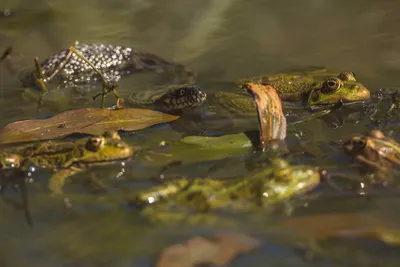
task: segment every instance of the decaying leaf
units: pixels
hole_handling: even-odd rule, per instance
[[[262,148],[267,148],[269,141],[276,140],[282,140],[286,138],[286,118],[283,113],[283,109],[282,102],[279,96],[274,88],[268,85],[257,84],[253,83],[248,83],[247,88],[248,92],[252,94],[257,108],[259,122],[260,138],[260,144]]]
[[[179,116],[167,114],[160,112],[151,110],[143,109],[135,109],[129,109],[111,110],[108,117],[106,119],[79,130],[79,133],[96,134],[100,134],[107,130],[118,130],[131,131],[143,129],[157,124],[163,123],[167,123],[178,119]]]
[[[46,119],[28,120],[19,121],[8,124],[4,128],[0,130],[0,144],[23,142],[52,139],[68,135],[77,132],[81,129],[105,119],[109,116],[110,111],[106,109],[83,108],[75,110],[67,111]]]
[[[195,237],[188,240],[186,244],[176,244],[169,247],[163,251],[157,263],[156,267],[194,267],[200,264],[211,264],[222,265],[227,264],[233,260],[238,254],[245,253],[255,249],[261,245],[259,241],[244,234],[225,233],[215,235],[213,238],[209,239],[202,237]]]
[[[319,240],[332,237],[344,237],[367,238],[379,240],[392,245],[400,245],[400,232],[397,226],[372,215],[361,213],[333,213],[331,214],[324,214],[308,216],[303,216],[287,220],[280,223],[279,225],[288,231],[292,231],[295,236],[302,239],[312,239]]]
[[[121,130],[130,131],[142,129],[161,123],[165,123],[170,122],[179,118],[179,116],[170,115],[155,111],[143,109],[126,109],[116,110],[97,108],[82,108],[63,112],[52,117],[44,119],[30,120],[26,120],[10,123],[0,130],[0,144],[24,142],[43,140],[47,140],[62,137],[73,133],[100,134],[107,130]]]

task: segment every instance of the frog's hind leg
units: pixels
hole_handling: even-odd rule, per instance
[[[49,181],[48,186],[49,189],[53,195],[59,195],[63,194],[63,188],[65,184],[65,179],[80,172],[82,172],[82,169],[73,167],[70,167],[72,168],[58,170],[52,175]]]

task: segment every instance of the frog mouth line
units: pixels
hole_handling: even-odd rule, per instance
[[[116,159],[111,160],[107,160],[89,161],[82,161],[78,163],[71,165],[78,165],[83,164],[87,166],[98,165],[106,165],[113,164],[117,163],[121,161],[128,160],[132,157],[132,154],[129,155],[125,157],[121,157]]]
[[[331,104],[313,104],[308,107],[312,110],[319,110],[324,109],[333,108],[336,106],[338,106],[338,108],[343,107],[345,107],[360,104],[368,103],[372,100],[370,99],[366,100],[362,100],[347,102],[339,102]]]

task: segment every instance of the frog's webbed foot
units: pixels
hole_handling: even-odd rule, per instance
[[[53,195],[59,195],[63,194],[63,188],[65,184],[65,179],[70,176],[74,175],[83,170],[81,170],[77,168],[67,168],[69,169],[65,169],[57,170],[51,177],[48,184],[48,187],[52,194]]]

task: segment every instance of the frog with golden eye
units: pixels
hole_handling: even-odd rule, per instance
[[[349,103],[368,100],[370,99],[370,91],[361,83],[356,80],[356,76],[354,72],[343,72],[334,74],[328,73],[323,70],[312,72],[296,73],[278,74],[266,76],[262,76],[244,79],[237,82],[237,86],[240,88],[246,88],[246,85],[250,82],[262,82],[263,84],[272,86],[277,90],[278,94],[283,101],[294,102],[302,102],[308,106],[333,105],[339,102],[344,103]]]
[[[81,139],[74,142],[58,141],[49,141],[17,147],[9,151],[5,151],[0,154],[0,169],[5,170],[16,168],[24,170],[30,167],[43,168],[52,170],[53,174],[50,179],[48,186],[52,193],[57,194],[61,194],[66,178],[76,174],[87,170],[92,167],[111,164],[123,160],[129,159],[133,153],[133,149],[121,139],[117,132],[108,131],[100,135]]]
[[[383,132],[375,129],[365,134],[355,134],[343,143],[343,148],[346,154],[352,157],[357,162],[365,166],[367,171],[374,172],[376,173],[378,178],[382,178],[387,177],[390,172],[400,168],[400,144],[395,140],[389,137],[385,136]]]
[[[221,107],[223,111],[229,114],[240,115],[247,115],[256,116],[257,114],[254,103],[253,97],[247,93],[247,89],[253,84],[269,85],[275,88],[282,101],[294,103],[300,103],[307,107],[314,108],[329,108],[338,104],[346,104],[366,101],[370,99],[370,91],[361,83],[356,80],[356,75],[352,72],[328,73],[323,70],[322,71],[289,73],[264,76],[258,76],[239,80],[235,83],[240,92],[223,91],[219,91],[215,93],[209,93],[207,97],[209,102],[212,107]]]

